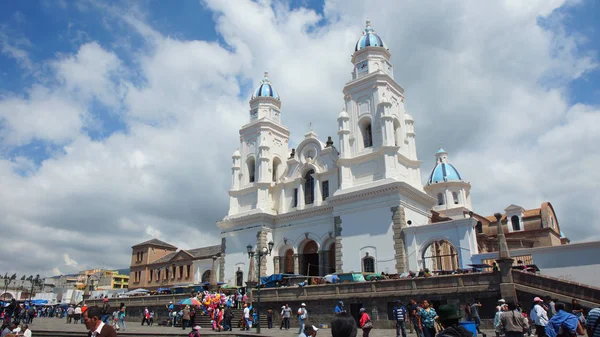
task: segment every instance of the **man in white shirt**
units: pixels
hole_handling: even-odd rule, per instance
[[[535,297],[534,300],[535,304],[530,313],[531,319],[534,323],[536,328],[536,335],[539,337],[546,337],[545,328],[548,322],[548,318],[546,310],[542,306],[543,300],[539,297]]]
[[[246,330],[249,330],[251,325],[250,320],[250,310],[246,304],[244,304],[243,315],[244,315],[244,319],[246,323]]]
[[[26,324],[24,325],[23,326],[23,331],[22,336],[27,337],[32,337],[32,331],[29,329],[27,324]]]

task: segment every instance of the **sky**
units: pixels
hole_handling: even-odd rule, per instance
[[[548,200],[553,204],[562,230],[573,242],[600,240],[600,180],[594,177],[600,164],[600,134],[595,130],[600,121],[599,21],[600,3],[590,0],[425,1],[421,0],[231,1],[208,0],[152,1],[0,1],[0,249],[0,274],[17,272],[49,276],[93,268],[120,268],[129,266],[132,245],[154,237],[185,249],[220,243],[216,223],[227,214],[231,155],[239,145],[239,128],[249,121],[248,100],[266,70],[282,101],[282,122],[291,130],[291,146],[299,144],[310,125],[324,142],[331,135],[337,146],[336,119],[343,104],[342,88],[351,78],[352,65],[350,59],[367,17],[391,50],[396,80],[405,88],[405,105],[415,121],[417,150],[424,178],[434,166],[433,153],[442,146],[465,180],[470,181],[474,212],[488,216],[514,203],[529,210]]]

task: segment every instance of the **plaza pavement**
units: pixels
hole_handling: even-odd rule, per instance
[[[118,332],[118,336],[143,336],[156,336],[160,335],[177,336],[187,336],[191,329],[182,330],[181,328],[177,328],[153,325],[154,326],[141,326],[139,322],[130,321],[126,322],[127,330]],[[82,332],[81,336],[86,336],[87,332],[84,324],[66,324],[64,319],[50,318],[36,318],[30,327],[35,337],[36,331],[49,331]],[[277,328],[269,329],[263,328],[261,332],[261,336],[277,337],[297,337],[298,327],[288,330],[280,330]],[[214,332],[208,327],[203,327],[200,331],[202,335],[238,335],[256,336],[254,328],[252,331],[242,331],[235,329],[231,332]],[[395,329],[373,329],[369,335],[373,337],[395,337]],[[320,329],[316,337],[331,337],[331,329]],[[494,331],[483,331],[490,337],[494,336]],[[357,336],[362,336],[362,332],[359,330]],[[416,337],[414,333],[407,336]]]

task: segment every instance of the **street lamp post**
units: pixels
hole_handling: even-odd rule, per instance
[[[15,280],[16,280],[16,273],[14,274],[9,278],[7,272],[4,277],[4,283],[5,287],[4,294],[3,293],[4,298],[2,299],[6,300],[6,295],[8,288],[9,285]]]
[[[41,280],[39,276],[39,274],[38,273],[35,277],[31,276],[26,280],[30,281],[31,287],[29,295],[29,299],[31,302],[33,293],[34,286],[38,285],[39,284]]]
[[[264,247],[258,251],[258,253],[255,252],[251,244],[248,245],[247,248],[248,255],[250,259],[254,258],[256,256],[257,261],[258,265],[258,272],[257,293],[258,303],[256,307],[258,320],[257,329],[256,333],[261,334],[260,313],[260,286],[261,278],[260,280],[261,270],[261,260],[268,255],[270,256],[273,248],[274,244],[271,240],[268,244],[268,248]]]

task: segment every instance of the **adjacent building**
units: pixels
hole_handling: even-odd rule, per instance
[[[143,288],[151,290],[182,285],[200,284],[204,282],[209,282],[213,261],[217,264],[217,271],[220,264],[221,250],[220,245],[185,250],[156,239],[152,239],[133,246],[130,266],[129,289]]]

